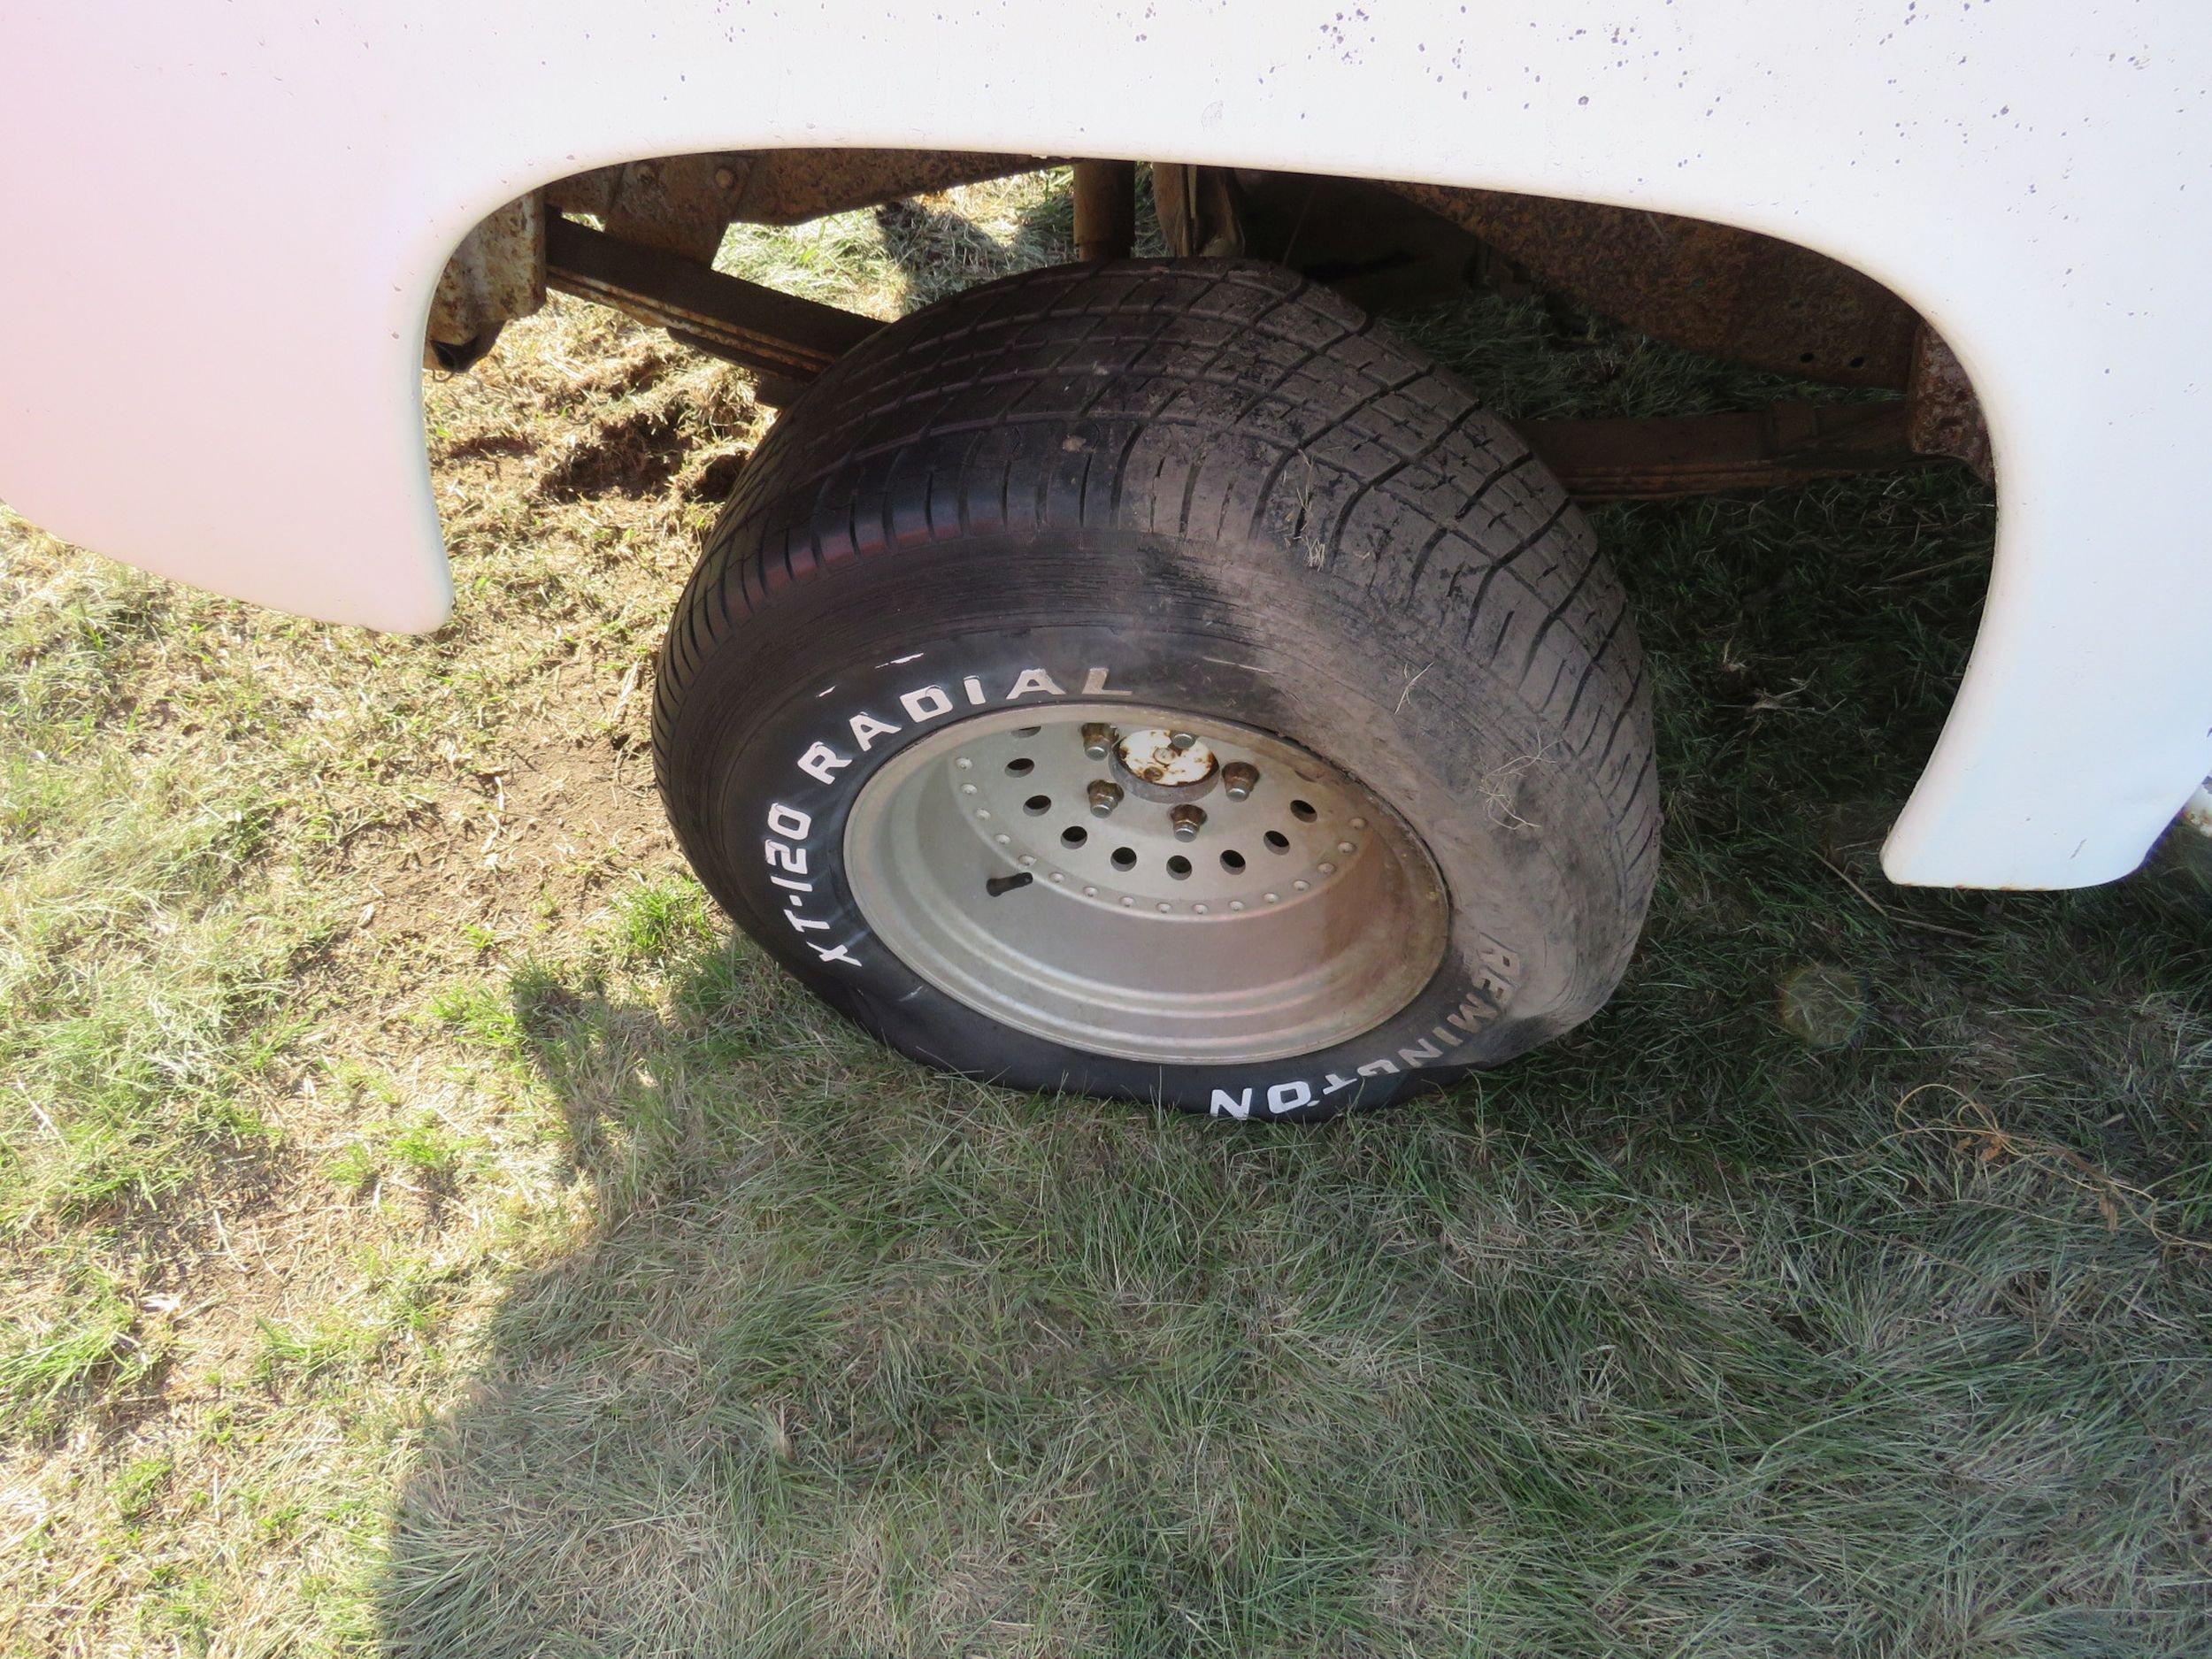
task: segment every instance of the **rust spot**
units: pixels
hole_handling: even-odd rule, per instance
[[[1953,457],[1962,461],[1985,480],[1993,478],[1993,463],[1986,420],[1962,364],[1933,328],[1923,326],[1916,339],[1909,401],[1909,442],[1921,454]]]

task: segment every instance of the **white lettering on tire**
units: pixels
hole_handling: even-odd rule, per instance
[[[834,783],[834,772],[852,764],[850,758],[839,756],[825,743],[817,741],[802,755],[797,764],[801,770],[824,784]]]
[[[1328,1070],[1317,1083],[1298,1076],[1233,1092],[1216,1086],[1210,1092],[1209,1115],[1246,1121],[1263,1101],[1267,1116],[1286,1116],[1369,1079],[1396,1076],[1439,1062],[1502,1013],[1509,1002],[1518,977],[1519,959],[1511,949],[1485,934],[1479,936],[1472,988],[1440,1022],[1391,1052],[1353,1068],[1350,1077]],[[785,894],[787,921],[821,961],[862,966],[850,944],[824,945],[808,935],[831,931],[832,924],[805,912],[820,861],[809,858],[813,815],[777,802],[769,807],[764,852],[771,883]],[[857,755],[841,752],[826,741],[814,740],[796,758],[797,770],[818,784],[833,787],[847,782]],[[910,723],[917,726],[949,715],[957,705],[942,683],[925,683],[896,695],[895,703]],[[995,702],[1010,704],[1030,695],[1064,697],[1069,695],[1048,669],[1032,666],[1020,671]],[[868,754],[878,739],[898,733],[906,727],[862,709],[846,716],[845,727],[859,754]],[[1079,695],[1090,697],[1130,696],[1134,693],[1110,686],[1110,670],[1094,665],[1086,671]],[[989,707],[994,699],[980,675],[963,675],[957,681],[969,707]]]
[[[1235,1095],[1217,1087],[1212,1090],[1209,1111],[1210,1116],[1228,1116],[1240,1121],[1248,1118],[1252,1106],[1254,1090],[1248,1087]]]
[[[813,868],[807,842],[813,826],[813,815],[779,802],[768,808],[768,836],[763,843],[771,884],[785,895],[785,920],[821,961],[861,967],[849,942],[831,946],[818,942],[809,935],[832,931],[832,924],[808,913],[806,905],[817,887],[808,877]],[[818,739],[810,741],[796,760],[797,770],[821,785],[836,787],[857,757]],[[898,694],[896,703],[910,722],[917,726],[949,714],[956,705],[941,683],[926,683]],[[868,754],[876,741],[907,728],[864,709],[846,716],[846,729],[859,754]],[[1027,695],[1066,696],[1065,691],[1047,668],[1033,667],[1020,670],[999,701],[1010,703]],[[1082,681],[1085,695],[1119,696],[1134,695],[1109,686],[1110,668],[1092,665]],[[990,701],[980,676],[965,675],[958,681],[970,706],[985,707]],[[919,660],[919,653],[894,660],[890,666]]]
[[[805,937],[811,933],[830,931],[831,924],[804,913],[805,895],[814,893],[813,882],[791,879],[809,873],[809,849],[803,843],[813,827],[812,815],[779,802],[771,804],[766,817],[770,836],[763,841],[764,859],[772,870],[788,871],[791,876],[771,874],[771,884],[786,891],[785,919],[823,962],[840,962],[856,968],[862,965],[846,945],[825,946]]]
[[[869,751],[875,737],[895,733],[904,728],[895,724],[878,720],[864,711],[852,716],[849,723],[854,740],[864,753]]]
[[[910,720],[918,724],[949,713],[953,706],[950,699],[940,686],[931,685],[901,695],[900,703]]]
[[[1066,695],[1048,672],[1041,669],[1024,670],[1017,679],[1006,699],[1010,703],[1033,692],[1041,692],[1054,696],[1063,696]]]

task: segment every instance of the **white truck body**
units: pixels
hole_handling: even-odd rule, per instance
[[[13,1],[0,27],[0,499],[59,536],[191,584],[331,621],[403,631],[435,628],[453,596],[425,462],[418,370],[431,291],[456,242],[491,209],[555,178],[628,158],[741,148],[871,146],[1133,157],[1476,186],[1647,208],[1770,233],[1858,266],[1917,307],[1964,361],[1992,428],[2001,498],[1994,572],[1972,660],[1944,733],[1884,855],[1896,881],[1990,887],[2081,887],[2131,872],[2212,766],[2212,571],[2199,495],[2212,427],[2212,7],[2169,0],[1151,0],[1027,9],[990,0],[902,9],[856,0],[668,0],[629,10],[572,1]]]

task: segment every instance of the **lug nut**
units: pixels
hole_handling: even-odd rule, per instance
[[[1081,739],[1086,757],[1094,759],[1103,759],[1109,755],[1116,740],[1116,733],[1110,726],[1102,723],[1086,723],[1081,729]]]
[[[1229,764],[1222,769],[1221,776],[1225,794],[1231,800],[1242,801],[1249,796],[1259,780],[1259,774],[1256,767],[1248,763],[1240,761]]]
[[[1197,741],[1194,734],[1182,731],[1176,731],[1170,733],[1170,747],[1175,751],[1179,753],[1191,748]]]
[[[1087,794],[1091,811],[1095,815],[1102,818],[1111,813],[1123,797],[1123,790],[1116,784],[1109,780],[1100,780],[1092,782],[1087,786]]]
[[[1178,839],[1187,841],[1194,840],[1206,819],[1206,815],[1202,808],[1188,803],[1176,806],[1170,812],[1170,822]]]

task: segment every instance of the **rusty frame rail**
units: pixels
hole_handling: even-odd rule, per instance
[[[1663,499],[1799,484],[1826,478],[1924,466],[1939,457],[1916,452],[1910,441],[1909,406],[1902,399],[1884,402],[1825,404],[1784,403],[1756,411],[1682,417],[1540,420],[1513,423],[1529,446],[1576,499],[1590,503]]]
[[[883,325],[873,319],[715,272],[710,266],[621,240],[557,216],[545,226],[548,287],[615,307],[703,351],[787,382],[810,380]]]

